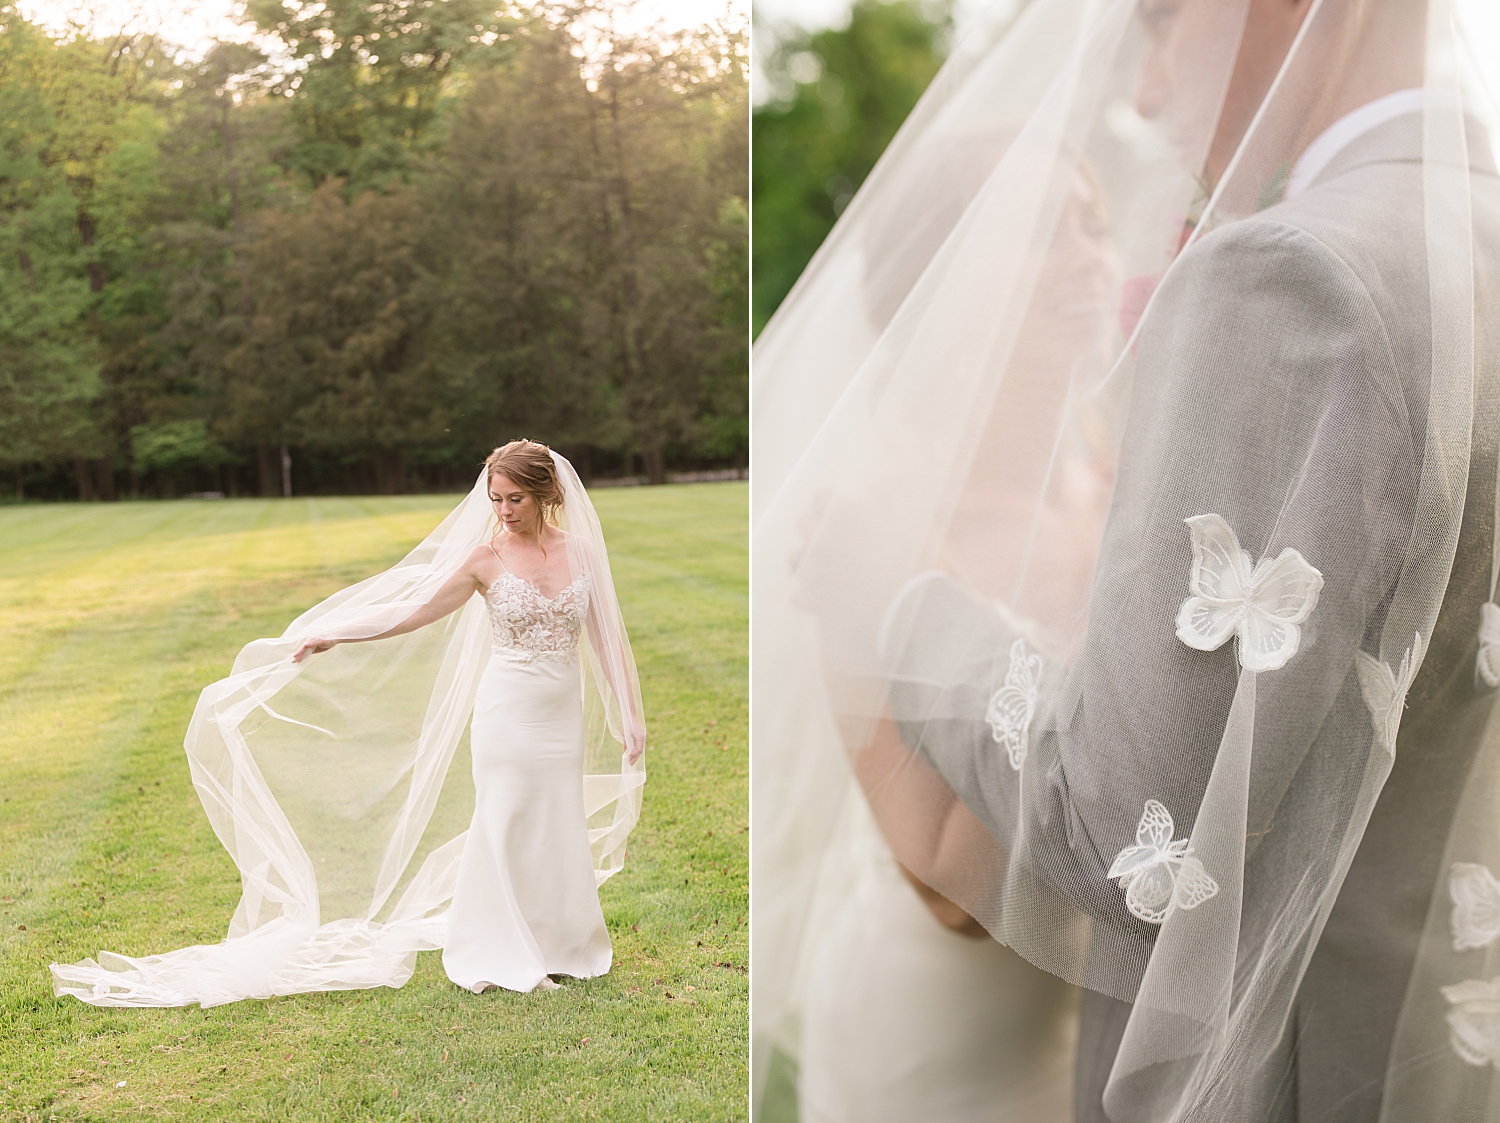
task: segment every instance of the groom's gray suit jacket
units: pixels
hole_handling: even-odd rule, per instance
[[[1183,837],[1206,784],[1239,675],[1233,643],[1207,654],[1187,649],[1172,629],[1192,559],[1184,517],[1222,514],[1255,558],[1296,545],[1328,579],[1303,648],[1284,671],[1259,676],[1249,831],[1264,836],[1247,861],[1246,886],[1263,866],[1294,859],[1276,848],[1275,811],[1316,793],[1350,764],[1344,741],[1371,721],[1352,668],[1355,649],[1374,650],[1412,527],[1412,504],[1423,455],[1431,363],[1419,114],[1389,121],[1348,144],[1305,193],[1201,239],[1170,272],[1140,339],[1135,389],[1090,609],[1089,633],[1077,665],[1080,703],[1044,757],[1058,761],[1028,798],[1028,838],[1051,838],[1057,885],[1108,885],[1116,896],[1082,902],[1082,908],[1127,930],[1133,923],[1106,871],[1151,797],[1173,808]],[[1470,122],[1476,300],[1475,416],[1467,498],[1451,580],[1401,727],[1395,763],[1296,996],[1293,1021],[1267,1087],[1246,1090],[1246,1115],[1282,1123],[1352,1123],[1376,1119],[1392,1034],[1441,863],[1446,830],[1494,694],[1474,681],[1480,606],[1488,598],[1500,422],[1500,186],[1484,134]],[[901,685],[899,670],[890,705],[904,735],[1000,840],[1015,837],[1016,781],[983,721],[984,693],[972,690],[972,718],[935,721],[931,687]],[[932,588],[896,608],[920,632],[925,659],[952,637],[944,663],[992,661],[1010,637],[952,586]],[[1130,1010],[1127,1004],[1092,994],[1085,1001],[1077,1074],[1077,1119],[1102,1122],[1101,1096]],[[1139,924],[1142,964],[1156,932]],[[1282,758],[1262,759],[1262,732]]]

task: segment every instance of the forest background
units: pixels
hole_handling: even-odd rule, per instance
[[[746,462],[748,234],[747,28],[726,3],[724,18],[694,31],[618,34],[609,24],[610,4],[552,2],[498,9],[491,0],[248,0],[255,45],[222,42],[194,61],[153,35],[51,34],[0,0],[0,469],[12,478],[6,497],[110,499],[125,495],[393,492],[467,488],[489,448],[515,435],[545,440],[570,457],[586,479],[637,474],[661,483],[672,469],[743,468]]]
[[[752,326],[758,336],[937,72],[956,38],[980,10],[997,6],[1011,19],[1021,3],[995,0],[855,0],[836,26],[808,27],[796,21],[804,13],[829,16],[829,0],[807,7],[798,0],[763,1],[755,5],[755,38],[758,74],[752,119],[753,279]]]

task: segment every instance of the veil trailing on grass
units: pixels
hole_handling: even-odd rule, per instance
[[[96,962],[51,966],[55,993],[106,1006],[215,1005],[249,997],[403,984],[413,972],[417,950],[440,948],[475,794],[468,761],[468,726],[480,677],[491,651],[491,627],[478,594],[450,616],[404,636],[339,646],[294,665],[289,658],[307,636],[352,639],[382,634],[424,603],[496,528],[483,472],[471,491],[428,537],[395,567],[338,593],[297,618],[278,639],[255,640],[242,650],[229,677],[203,690],[184,741],[192,776],[211,825],[239,868],[243,893],[225,941],[137,959],[104,951]],[[638,817],[645,769],[621,754],[627,722],[643,714],[636,674],[596,513],[572,465],[553,452],[565,498],[560,517],[573,573],[589,573],[592,608],[580,647],[586,729],[585,801],[597,879],[601,882],[623,867],[626,839]]]
[[[851,892],[840,806],[863,799],[901,865],[1032,962],[1122,1010],[1118,1038],[1079,1062],[1080,1118],[1116,1120],[1491,1119],[1500,1108],[1500,762],[1496,478],[1500,422],[1500,195],[1491,89],[1500,33],[1493,5],[1431,0],[1033,0],[1003,37],[971,33],[954,54],[760,339],[754,357],[753,835],[755,1089],[797,1064],[815,953]]]

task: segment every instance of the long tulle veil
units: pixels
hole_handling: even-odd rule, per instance
[[[1119,1123],[1289,1118],[1494,1119],[1500,1100],[1500,730],[1495,488],[1500,409],[1500,193],[1492,142],[1500,117],[1491,93],[1500,35],[1493,4],[1454,0],[1314,0],[1259,78],[1238,61],[1271,6],[1248,1],[1031,0],[1003,36],[982,27],[962,41],[757,342],[752,383],[753,1049],[756,1100],[799,1058],[818,949],[853,888],[846,843],[851,801],[864,800],[899,862],[1038,967],[1129,1008],[1121,1039],[1102,1056],[1094,1106]],[[1345,1067],[1361,1086],[1339,1103]]]
[[[223,942],[138,958],[101,951],[99,960],[51,967],[56,993],[107,1006],[215,1005],[249,997],[403,984],[411,975],[418,950],[439,948],[475,794],[468,764],[468,725],[480,676],[490,655],[490,628],[481,596],[435,624],[396,638],[343,645],[294,665],[289,656],[310,634],[351,638],[379,634],[423,604],[495,529],[483,471],[470,492],[421,543],[392,568],[339,592],[296,618],[279,638],[254,640],[239,653],[230,676],[203,689],[184,741],[192,778],[215,832],[238,866],[243,893]],[[573,466],[553,452],[565,499],[560,515],[572,571],[590,573],[594,644],[585,628],[581,654],[586,729],[585,800],[596,873],[600,882],[622,869],[629,832],[638,818],[645,772],[622,756],[625,723],[643,714],[638,681],[597,515]]]

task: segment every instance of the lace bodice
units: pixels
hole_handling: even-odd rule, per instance
[[[528,663],[539,661],[569,662],[575,658],[581,631],[589,602],[588,574],[579,574],[554,598],[546,598],[533,583],[505,571],[487,588],[485,600],[493,632],[493,652],[513,661]]]

